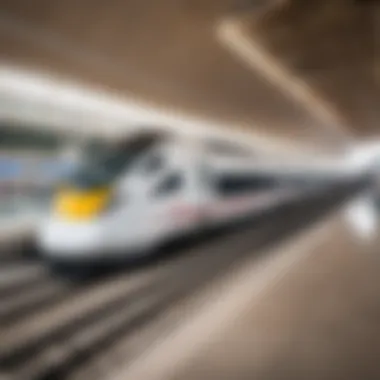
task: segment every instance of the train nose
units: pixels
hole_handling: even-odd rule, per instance
[[[42,253],[46,255],[82,255],[104,251],[106,248],[104,245],[105,240],[97,224],[78,223],[74,224],[65,222],[61,220],[49,220],[41,226],[37,233],[37,244]]]

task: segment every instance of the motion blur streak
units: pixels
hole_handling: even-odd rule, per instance
[[[0,380],[373,380],[380,380],[380,290],[379,271],[380,191],[379,78],[374,36],[380,7],[376,2],[337,0],[104,0],[2,0],[0,6]]]

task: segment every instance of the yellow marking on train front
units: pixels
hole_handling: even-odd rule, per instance
[[[55,199],[54,208],[58,216],[65,219],[73,221],[87,221],[96,217],[108,204],[110,199],[111,193],[110,189],[82,190],[84,191],[73,189],[64,189],[59,191]]]

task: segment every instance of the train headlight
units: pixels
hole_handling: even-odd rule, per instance
[[[112,193],[110,189],[106,188],[106,189],[79,190],[75,189],[63,189],[58,192],[55,198],[54,205],[54,209],[57,215],[61,218],[72,221],[88,221],[93,219],[100,215],[105,209],[107,209],[112,202]]]

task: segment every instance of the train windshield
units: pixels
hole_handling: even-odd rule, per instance
[[[92,143],[85,147],[83,157],[76,170],[72,173],[68,179],[69,184],[81,188],[93,188],[106,186],[118,179],[122,175],[126,173],[129,168],[134,163],[136,159],[151,150],[161,140],[156,134],[147,134],[133,137],[117,143],[104,143],[100,142]]]

